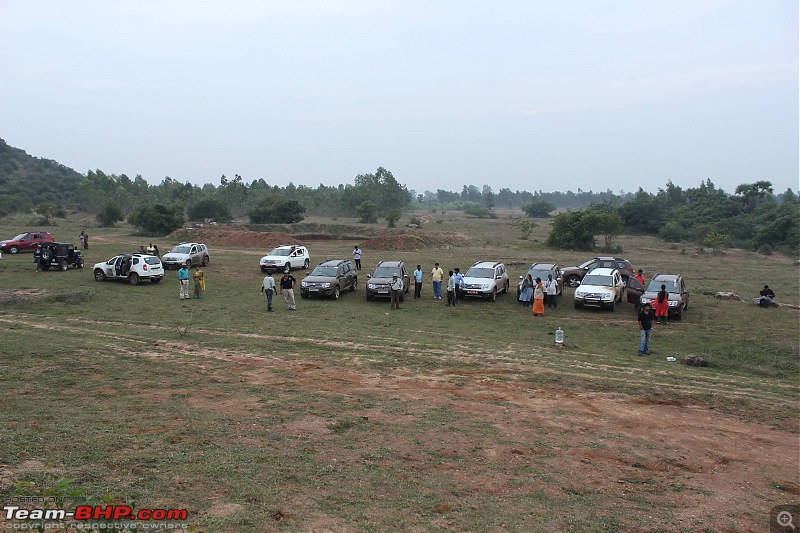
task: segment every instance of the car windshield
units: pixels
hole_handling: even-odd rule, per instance
[[[290,254],[290,249],[288,248],[275,248],[267,255],[274,256],[289,256]]]
[[[548,275],[552,275],[552,272],[549,270],[529,270],[528,273],[531,277],[532,280],[534,280],[538,277],[544,281],[548,279]]]
[[[581,284],[584,285],[612,287],[612,276],[600,275],[592,275],[590,274],[585,276]]]
[[[391,278],[394,273],[400,274],[400,269],[395,267],[379,267],[375,269],[375,270],[372,276],[374,278]]]
[[[337,267],[318,266],[313,269],[311,273],[312,276],[331,277],[335,277],[337,272]]]
[[[680,292],[677,284],[677,280],[673,281],[666,281],[651,280],[647,287],[646,292],[659,292],[661,289],[661,285],[666,285],[666,289],[668,293],[679,294]]]
[[[466,277],[479,278],[494,278],[494,268],[471,268],[466,272]]]
[[[21,240],[26,234],[25,233],[17,235],[11,239],[9,240],[15,240],[13,241]]]
[[[182,245],[178,245],[172,249],[170,253],[183,254],[189,254],[190,252],[191,247],[190,246]]]

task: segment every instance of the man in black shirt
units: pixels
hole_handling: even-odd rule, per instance
[[[651,354],[649,348],[652,329],[652,325],[654,317],[650,302],[648,303],[638,310],[638,322],[640,327],[640,331],[638,353],[639,356]]]
[[[296,310],[296,306],[293,289],[297,280],[291,275],[289,269],[286,269],[283,276],[280,281],[280,287],[281,293],[284,297],[286,308],[290,310]]]
[[[761,297],[758,300],[758,305],[762,307],[770,307],[772,302],[775,297],[775,293],[770,289],[768,285],[764,285],[764,288],[760,292]]]

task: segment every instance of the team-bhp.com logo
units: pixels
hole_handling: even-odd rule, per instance
[[[135,510],[131,507],[126,505],[77,505],[73,512],[62,509],[27,509],[12,505],[5,505],[3,508],[5,520],[34,521],[82,521],[86,522],[109,521],[115,521],[128,523],[136,521],[185,521],[188,517],[188,509],[139,509]],[[160,529],[156,528],[142,528],[144,529]],[[102,529],[109,529],[107,525]],[[119,529],[128,529],[123,526]]]

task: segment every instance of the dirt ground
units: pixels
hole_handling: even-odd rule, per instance
[[[473,361],[481,367],[454,376],[444,369],[423,374],[400,366],[392,375],[379,374],[356,362],[345,367],[332,366],[321,360],[288,361],[269,354],[214,350],[198,351],[197,347],[162,339],[141,354],[147,357],[171,359],[201,368],[210,357],[228,362],[230,375],[237,375],[243,387],[254,386],[280,389],[287,383],[310,394],[328,393],[354,400],[346,407],[349,415],[386,427],[413,415],[383,412],[379,407],[364,408],[357,398],[399,399],[414,410],[444,407],[489,424],[508,441],[530,444],[509,446],[469,433],[446,431],[432,435],[427,448],[436,448],[442,459],[434,464],[424,450],[401,434],[387,435],[383,446],[394,451],[411,471],[435,469],[461,487],[464,498],[444,494],[436,509],[444,518],[449,511],[470,505],[469,494],[482,491],[497,492],[535,490],[600,495],[614,508],[635,511],[630,502],[638,496],[656,502],[668,502],[681,527],[690,530],[700,521],[721,531],[763,531],[770,507],[798,498],[798,434],[761,424],[744,421],[686,401],[657,403],[628,395],[574,391],[545,385],[537,386],[519,376],[536,368],[535,363]],[[247,406],[246,397],[208,398],[187,389],[188,403],[195,408],[238,416]],[[282,432],[304,438],[330,434],[329,419],[310,412],[305,418],[282,424]],[[515,467],[562,477],[555,483],[515,485],[495,473]],[[316,461],[348,461],[345,450],[322,447],[315,450]],[[470,457],[474,466],[465,470],[448,465],[448,457]],[[109,333],[101,335],[126,347],[134,339]],[[318,339],[296,340],[340,349],[348,346]],[[2,321],[38,328],[37,323],[6,317]],[[76,320],[55,327],[79,330],[84,326]],[[299,528],[328,527],[332,524],[296,524]],[[157,337],[159,326],[140,326],[154,331],[150,337]],[[268,335],[246,334],[252,338],[274,339]],[[644,531],[656,524],[643,524]]]
[[[285,233],[271,233],[257,232],[234,226],[205,226],[201,228],[185,229],[178,230],[166,236],[163,240],[167,242],[200,242],[210,245],[240,247],[255,247],[265,253],[276,246],[290,244],[302,244],[298,240]]]

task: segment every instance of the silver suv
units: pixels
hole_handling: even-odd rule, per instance
[[[459,296],[463,298],[469,297],[488,298],[495,302],[498,293],[507,293],[509,288],[509,278],[505,265],[501,262],[493,262],[485,261],[474,263],[464,275],[464,282],[460,292]]]
[[[168,253],[164,255],[161,259],[164,269],[169,269],[170,267],[179,268],[185,264],[188,268],[194,265],[198,265],[206,266],[210,260],[209,251],[205,244],[190,242],[182,242],[177,245]]]

